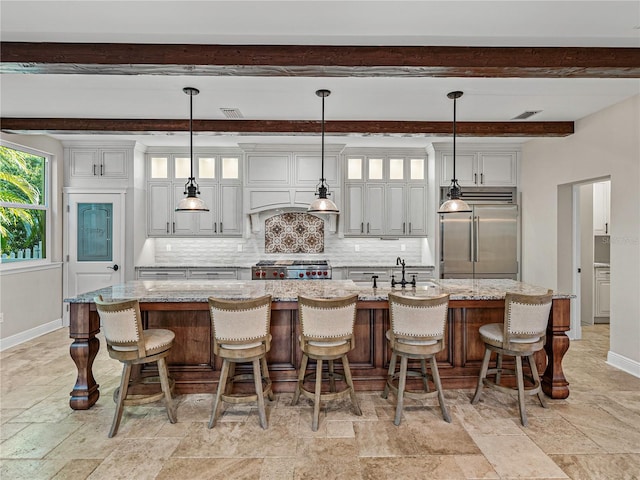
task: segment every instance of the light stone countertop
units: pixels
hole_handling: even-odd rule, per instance
[[[360,301],[385,301],[389,292],[403,293],[408,296],[427,297],[449,292],[451,300],[490,300],[503,299],[507,291],[515,293],[534,294],[546,293],[547,288],[541,287],[506,279],[445,279],[421,283],[417,287],[397,288],[391,289],[389,282],[378,282],[378,289],[373,289],[370,283],[356,283],[350,280],[269,280],[265,281],[219,280],[137,280],[89,292],[63,300],[69,303],[91,303],[96,295],[101,294],[105,300],[118,300],[136,298],[143,302],[207,302],[210,296],[228,299],[248,299],[270,294],[276,302],[296,301],[298,294],[320,298],[332,298],[350,295],[357,293]],[[554,293],[554,298],[571,298],[571,295]]]

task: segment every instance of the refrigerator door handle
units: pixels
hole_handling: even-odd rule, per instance
[[[469,261],[472,262],[474,261],[473,255],[474,249],[474,239],[475,241],[474,230],[473,218],[471,215],[469,218],[469,229],[470,231],[469,236],[470,240],[469,245]]]
[[[475,228],[475,237],[474,242],[475,250],[474,261],[477,262],[479,261],[479,242],[480,234],[479,230],[480,222],[480,217],[476,215],[475,220],[476,223]]]

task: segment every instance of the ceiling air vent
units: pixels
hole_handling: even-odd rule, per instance
[[[239,119],[243,118],[243,116],[239,109],[235,108],[220,108],[221,112],[223,113],[226,118],[235,119]]]
[[[539,111],[526,111],[517,116],[511,119],[514,120],[523,120],[531,117],[532,116],[541,112],[541,110],[537,110]]]

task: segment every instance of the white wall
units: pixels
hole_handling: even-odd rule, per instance
[[[566,271],[567,259],[572,254],[567,249],[571,242],[565,237],[572,232],[566,224],[568,206],[564,192],[568,185],[611,176],[611,333],[609,362],[640,376],[640,96],[636,96],[576,122],[574,135],[563,138],[533,140],[524,144],[521,167],[521,184],[523,219],[523,260],[522,279],[526,282],[566,290],[566,278],[572,274]]]
[[[0,331],[0,349],[22,342],[62,326],[62,268],[60,264],[62,260],[63,205],[62,198],[63,168],[63,148],[60,142],[50,137],[38,135],[18,135],[0,134],[2,139],[17,145],[31,148],[52,155],[50,185],[51,193],[51,241],[47,253],[54,265],[46,269],[31,271],[14,271],[10,273],[2,272],[0,276],[0,310],[3,314],[3,322]]]

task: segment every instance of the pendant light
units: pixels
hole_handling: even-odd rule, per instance
[[[322,140],[321,155],[321,177],[317,189],[317,193],[315,194],[318,198],[313,201],[308,208],[308,212],[315,213],[340,213],[334,202],[327,198],[328,193],[328,189],[324,175],[324,153],[325,147],[324,143],[325,125],[325,98],[330,95],[331,91],[324,89],[316,90],[316,95],[322,98],[322,111],[321,136]]]
[[[450,199],[443,203],[438,211],[439,214],[444,214],[462,212],[471,212],[471,208],[465,201],[460,198],[462,195],[460,186],[456,177],[456,100],[463,95],[463,91],[454,91],[447,94],[448,98],[453,100],[454,104],[453,117],[453,173],[451,182],[447,196]]]
[[[190,98],[190,119],[189,123],[190,137],[190,176],[186,184],[184,193],[186,197],[180,200],[175,210],[177,212],[207,212],[209,209],[203,200],[197,196],[200,192],[193,173],[193,96],[198,95],[200,90],[192,87],[186,87],[182,89]]]

